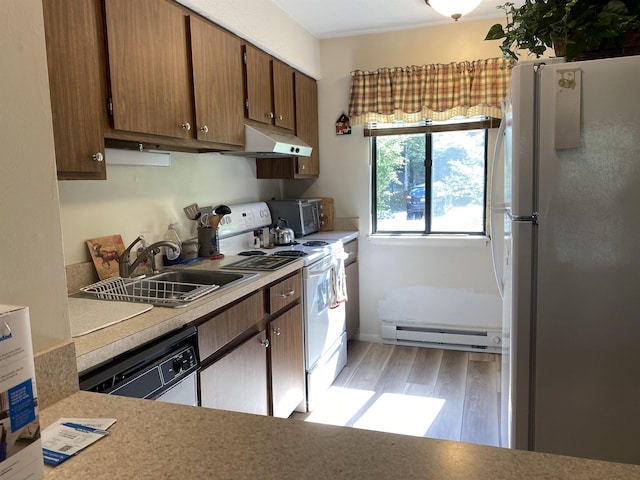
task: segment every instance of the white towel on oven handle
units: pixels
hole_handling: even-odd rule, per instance
[[[331,273],[331,299],[330,308],[336,308],[339,304],[348,300],[346,280],[346,275],[344,262],[348,256],[344,251],[343,253],[338,255],[336,259],[336,263],[333,267]]]

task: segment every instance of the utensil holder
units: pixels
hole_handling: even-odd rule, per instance
[[[213,257],[220,254],[218,228],[205,227],[207,228],[198,228],[199,257]]]

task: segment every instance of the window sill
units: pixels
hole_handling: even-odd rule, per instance
[[[489,245],[490,239],[486,235],[448,234],[439,235],[435,234],[428,235],[416,234],[371,234],[366,238],[370,243],[376,245],[405,247],[409,246],[432,247],[485,247]]]

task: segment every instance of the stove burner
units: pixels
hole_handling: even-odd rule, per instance
[[[329,243],[325,241],[319,240],[311,240],[313,241],[308,241],[303,244],[303,246],[314,247],[326,246],[330,244]]]
[[[244,256],[257,256],[266,255],[266,252],[265,252],[258,250],[251,250],[247,251],[243,251],[238,253],[237,255]]]
[[[286,250],[282,251],[276,252],[272,254],[273,256],[290,257],[303,257],[308,255],[308,253],[300,250]]]

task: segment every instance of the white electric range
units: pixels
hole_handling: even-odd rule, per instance
[[[316,233],[313,240],[298,237],[291,245],[268,248],[257,248],[256,240],[264,237],[264,228],[271,228],[272,218],[267,203],[260,202],[230,206],[231,212],[222,219],[219,226],[220,250],[224,255],[238,255],[245,258],[228,263],[224,268],[250,270],[273,270],[282,266],[279,262],[291,258],[301,258],[305,264],[302,270],[303,282],[303,319],[306,383],[306,399],[296,410],[303,412],[312,411],[320,399],[347,363],[345,303],[336,299],[336,283],[344,273],[344,251],[342,241],[334,239],[318,239]]]

